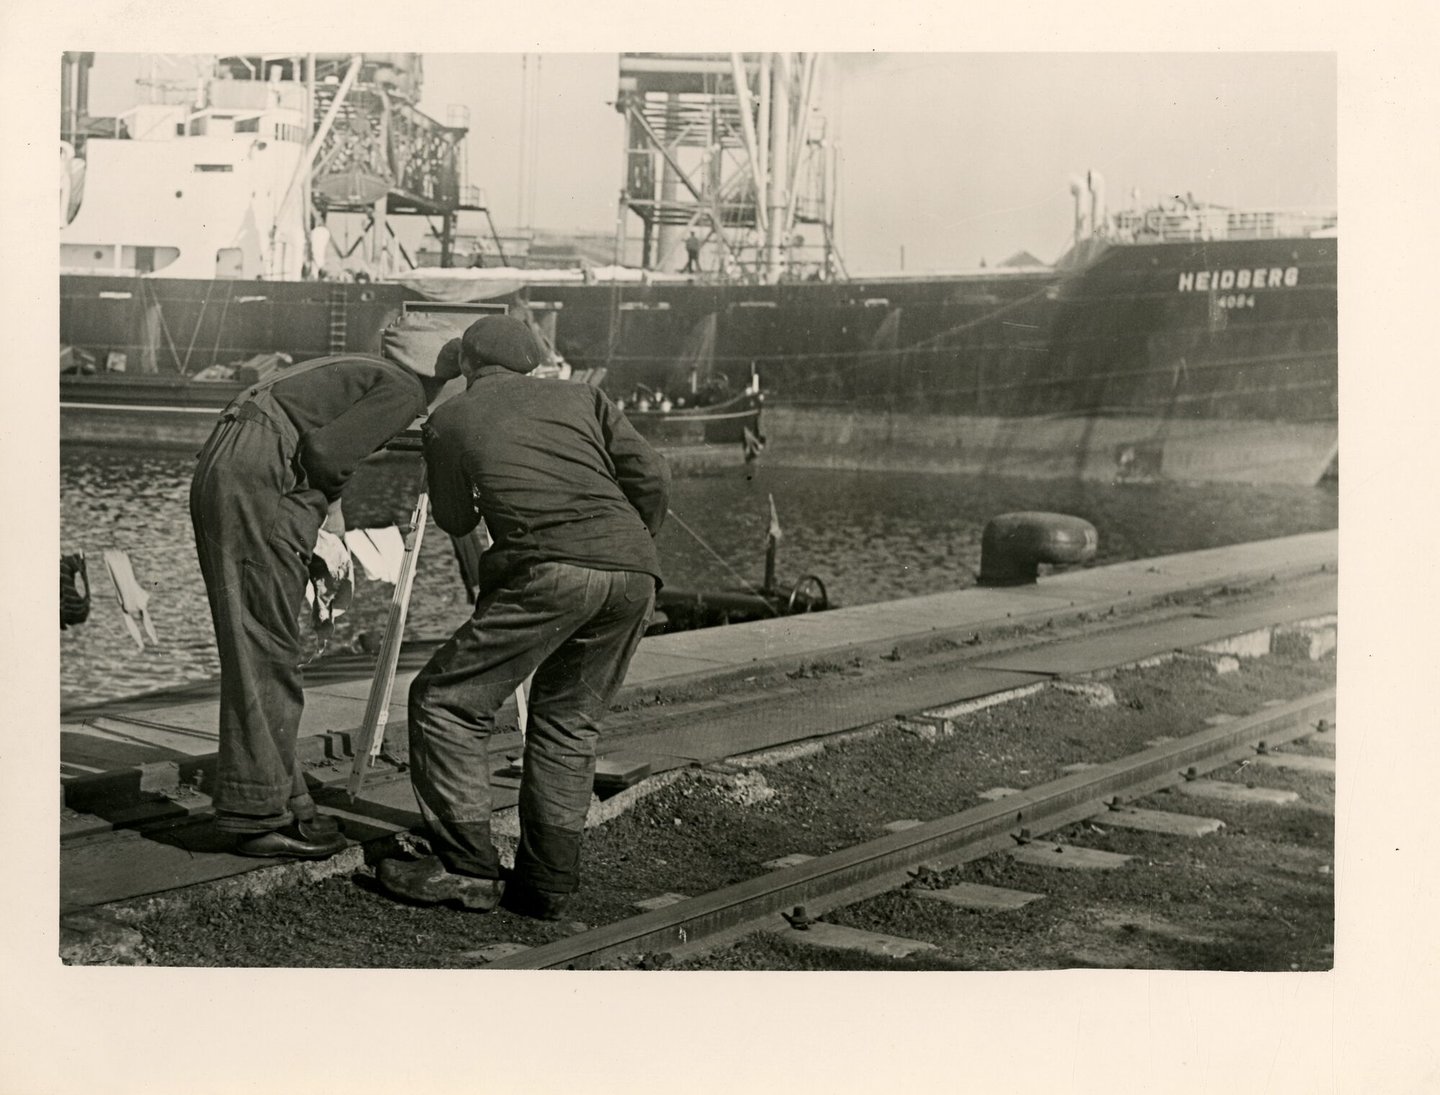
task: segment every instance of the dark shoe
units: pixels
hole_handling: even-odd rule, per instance
[[[319,836],[325,836],[342,832],[340,821],[332,815],[317,815],[313,817],[298,819],[298,823],[304,826],[306,830],[312,837]]]
[[[534,889],[522,883],[512,881],[508,886],[501,901],[501,906],[507,910],[531,918],[548,921],[558,921],[564,918],[571,894]]]
[[[233,848],[236,853],[250,857],[321,859],[329,858],[349,846],[338,824],[331,819],[313,821],[295,821],[280,829],[242,838]]]
[[[392,895],[419,904],[427,905],[445,903],[474,911],[492,911],[500,901],[506,884],[498,879],[486,879],[450,873],[436,855],[413,861],[386,859],[381,862],[377,871],[377,878],[383,888]]]

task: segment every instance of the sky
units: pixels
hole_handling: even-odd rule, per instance
[[[963,269],[997,262],[1022,249],[1051,262],[1064,252],[1071,230],[1070,178],[1091,169],[1104,176],[1112,209],[1128,204],[1137,189],[1143,205],[1176,193],[1239,207],[1331,210],[1336,206],[1336,65],[1332,53],[829,53],[820,106],[841,153],[837,238],[850,273]],[[614,233],[623,165],[623,124],[615,109],[617,54],[533,54],[538,116],[533,226],[549,229]],[[521,179],[522,73],[521,54],[424,54],[423,111],[444,122],[452,103],[469,108],[468,181],[480,187],[502,232],[517,223]],[[92,113],[122,110],[135,100],[134,79],[149,66],[141,54],[99,54],[93,74]]]

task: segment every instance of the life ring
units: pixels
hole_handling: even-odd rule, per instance
[[[89,615],[91,600],[85,561],[83,553],[61,555],[60,564],[60,625],[62,630],[70,626],[85,622]]]

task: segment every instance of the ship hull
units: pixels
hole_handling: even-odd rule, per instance
[[[1123,245],[1094,248],[1084,262],[1055,270],[769,286],[532,284],[499,298],[554,314],[556,344],[575,368],[605,368],[605,389],[627,401],[636,392],[688,395],[698,382],[744,387],[757,372],[766,391],[767,460],[804,465],[1118,479],[1166,479],[1312,483],[1335,461],[1338,433],[1335,272],[1337,239],[1310,238]],[[70,276],[62,279],[61,340],[97,356],[124,353],[128,373],[144,367],[194,389],[177,374],[276,350],[300,359],[341,349],[375,352],[383,328],[417,292],[395,284],[220,282]],[[127,429],[107,410],[126,397],[97,383],[105,377],[62,378],[62,439],[120,440]],[[183,433],[193,421],[192,393],[159,406],[143,442]]]

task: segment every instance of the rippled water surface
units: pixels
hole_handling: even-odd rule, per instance
[[[1337,498],[1333,488],[1125,485],[760,467],[750,479],[741,468],[677,475],[672,494],[672,519],[658,537],[667,584],[688,588],[733,587],[762,578],[769,495],[773,494],[783,530],[778,570],[782,581],[808,572],[821,575],[837,605],[879,601],[971,585],[978,565],[984,522],[1001,512],[1029,509],[1069,512],[1093,522],[1100,534],[1099,562],[1110,562],[1337,527]],[[194,459],[186,454],[75,446],[61,454],[61,538],[65,550],[86,550],[94,596],[90,620],[61,634],[61,703],[68,706],[216,676],[218,664],[188,516],[187,492]],[[470,611],[448,541],[432,524],[424,540],[407,630],[410,637],[443,637]],[[419,478],[419,459],[388,458],[362,467],[346,494],[347,518],[351,526],[388,524],[396,514],[408,514]],[[160,643],[139,650],[125,629],[99,555],[107,547],[128,551],[138,579],[151,593],[150,607]],[[393,587],[361,578],[352,611],[342,619],[331,648],[354,643],[359,632],[381,633]]]

